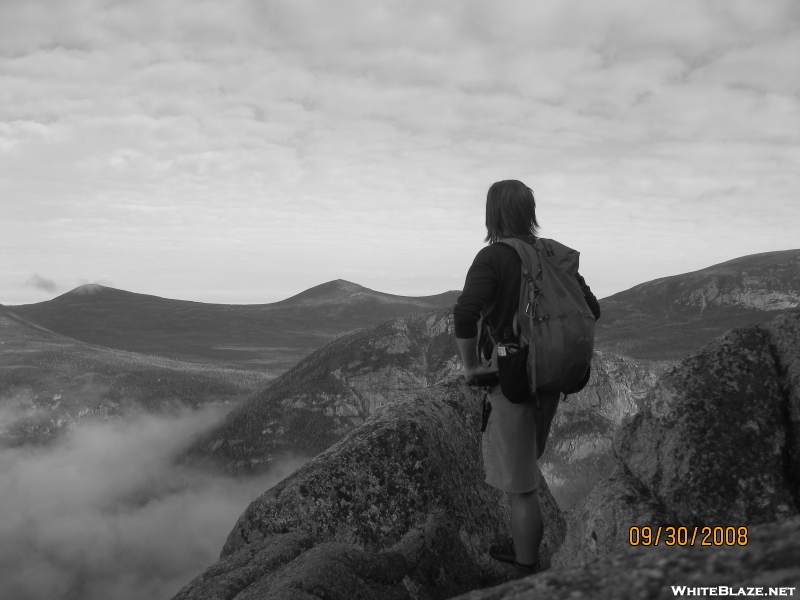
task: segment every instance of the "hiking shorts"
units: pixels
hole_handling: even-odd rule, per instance
[[[560,396],[559,392],[538,392],[538,408],[532,399],[520,404],[510,403],[503,394],[498,384],[489,389],[489,399],[491,410],[486,428],[482,440],[482,447],[486,483],[505,492],[514,493],[524,493],[537,490],[539,486],[537,460],[544,452],[552,421],[557,409]]]

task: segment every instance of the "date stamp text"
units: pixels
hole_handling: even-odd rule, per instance
[[[686,527],[660,526],[656,527],[644,526],[634,526],[629,528],[629,545],[634,546],[657,546],[661,544],[668,546],[746,546],[748,542],[748,527],[738,527],[704,526]]]

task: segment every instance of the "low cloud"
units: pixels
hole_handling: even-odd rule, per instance
[[[278,465],[270,474],[246,480],[236,480],[173,464],[174,457],[196,433],[201,432],[221,417],[220,408],[208,408],[170,417],[140,416],[120,421],[82,425],[51,447],[0,450],[0,591],[0,597],[22,600],[112,600],[167,599],[218,559],[224,540],[240,514],[252,500],[300,466],[307,459],[295,458]]]
[[[37,274],[33,274],[25,283],[25,286],[34,288],[51,293],[55,293],[58,289],[57,285],[54,281],[41,276]]]

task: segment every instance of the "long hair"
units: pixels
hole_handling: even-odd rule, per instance
[[[519,180],[504,180],[495,183],[488,189],[486,207],[486,224],[487,234],[485,240],[491,244],[502,238],[509,237],[518,237],[537,236],[539,225],[537,221],[535,211],[536,206],[533,191]]]

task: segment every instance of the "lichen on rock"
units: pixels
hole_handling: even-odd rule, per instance
[[[689,357],[659,381],[646,400],[643,410],[622,426],[615,436],[614,449],[618,458],[658,499],[673,510],[681,523],[688,526],[724,523],[754,524],[783,519],[798,513],[784,457],[789,424],[785,417],[784,396],[768,332],[759,326],[746,326],[729,332],[698,353]]]
[[[661,503],[651,495],[645,486],[621,466],[617,467],[610,477],[599,482],[588,496],[567,513],[568,528],[566,537],[553,561],[553,567],[571,566],[609,554],[629,543],[631,526],[655,528],[677,524],[677,518]]]
[[[730,331],[668,372],[642,401],[643,409],[626,420],[613,437],[617,467],[612,476],[598,484],[588,497],[567,513],[568,534],[553,562],[558,566],[571,566],[618,551],[629,543],[626,535],[632,527],[686,526],[747,526],[784,520],[800,513],[800,463],[797,446],[800,427],[800,312],[783,314],[766,326],[746,326]]]
[[[311,536],[317,545],[334,544],[345,553],[356,550],[370,556],[392,553],[402,557],[407,567],[402,586],[416,600],[446,598],[465,591],[506,581],[514,569],[487,556],[489,544],[509,538],[508,505],[504,494],[484,483],[480,442],[480,398],[463,384],[462,377],[453,377],[439,385],[409,393],[379,408],[366,422],[251,503],[230,534],[215,569],[250,547],[263,547],[267,540],[278,540],[291,533]],[[542,480],[541,504],[546,524],[542,555],[547,562],[564,538],[565,521]],[[271,571],[248,585],[275,590]],[[203,590],[197,580],[189,586]],[[198,591],[197,599],[211,598]],[[229,598],[244,599],[249,592]]]

